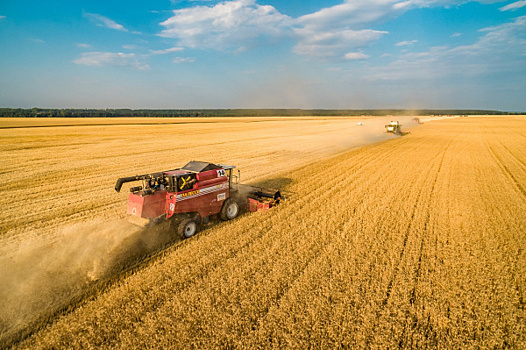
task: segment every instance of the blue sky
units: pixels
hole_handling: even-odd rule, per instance
[[[394,0],[281,0],[184,1],[176,0],[128,1],[43,1],[1,0],[0,5],[0,107],[87,108],[336,108],[466,108],[526,111],[526,1]]]

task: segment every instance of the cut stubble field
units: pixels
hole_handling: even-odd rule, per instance
[[[86,118],[0,119],[0,203],[4,209],[0,212],[0,233],[7,237],[33,230],[49,232],[66,223],[80,222],[93,218],[124,218],[126,205],[125,200],[126,194],[116,195],[113,189],[116,178],[170,169],[184,165],[190,160],[202,160],[236,165],[241,169],[243,182],[266,178],[353,147],[391,138],[383,132],[387,118],[327,118]],[[364,121],[366,126],[356,126],[357,121]]]
[[[356,118],[312,118],[207,124],[59,127],[7,129],[2,132],[2,193],[4,210],[1,215],[3,237],[2,259],[16,259],[17,243],[31,237],[59,236],[67,225],[69,238],[86,229],[85,220],[124,219],[126,197],[110,192],[117,177],[171,168],[193,158],[240,165],[244,180],[280,185],[293,195],[272,211],[254,213],[214,226],[193,238],[175,244],[148,259],[130,273],[116,274],[90,297],[49,319],[14,348],[169,348],[428,348],[526,348],[526,239],[526,119],[522,117],[469,118],[444,119],[414,128],[409,136],[394,139],[382,133],[385,119],[370,119],[371,128],[356,127]],[[115,221],[102,228],[103,237],[127,234]],[[34,201],[46,209],[39,213],[31,210]],[[384,139],[392,139],[351,150],[346,149]]]

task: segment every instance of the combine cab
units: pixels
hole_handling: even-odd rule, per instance
[[[397,121],[391,121],[389,124],[385,125],[386,130],[388,133],[392,133],[398,135],[403,135],[401,128],[402,125]]]
[[[230,220],[236,218],[241,211],[249,210],[254,211],[270,208],[280,203],[281,197],[280,190],[270,190],[238,183],[239,175],[232,174],[235,166],[215,164],[206,162],[192,161],[181,168],[155,173],[122,178],[118,178],[115,189],[119,193],[123,184],[129,182],[142,181],[142,185],[130,188],[127,213],[133,217],[144,219],[143,222],[160,222],[166,220],[172,220],[178,233],[184,238],[190,237],[198,232],[200,225],[208,223],[210,217],[218,217],[222,220]]]

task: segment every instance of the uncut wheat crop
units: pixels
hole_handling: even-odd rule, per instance
[[[45,153],[45,145],[54,142],[52,137],[35,144],[25,139],[26,145],[36,145],[43,167],[24,168],[29,172],[24,179],[37,179],[39,188],[53,190],[44,168],[52,166],[53,174],[70,174],[78,186],[56,188],[59,221],[53,218],[53,206],[40,215],[29,213],[28,222],[15,217],[25,206],[4,214],[6,237],[19,240],[34,226],[40,236],[66,223],[81,222],[85,217],[124,218],[125,197],[118,195],[110,200],[106,189],[116,177],[128,175],[131,161],[137,172],[147,171],[155,164],[161,170],[185,159],[212,156],[207,145],[214,144],[220,162],[240,164],[247,168],[246,180],[280,187],[289,194],[285,203],[269,211],[246,214],[232,221],[218,224],[190,239],[174,244],[143,262],[129,273],[117,274],[94,293],[27,333],[13,348],[251,348],[322,348],[526,348],[526,236],[526,119],[522,117],[471,117],[433,121],[414,128],[407,136],[379,138],[383,141],[359,147],[347,137],[359,132],[354,120],[309,120],[294,130],[295,121],[269,121],[269,130],[257,125],[232,125],[229,131],[211,125],[197,137],[188,137],[175,148],[161,146],[171,138],[163,133],[155,139],[151,134],[136,132],[145,126],[86,126],[64,131],[71,140],[51,147],[54,155],[61,146],[63,159],[70,157],[79,173],[74,175],[65,163],[50,164],[53,155]],[[78,154],[89,137],[96,137],[95,145],[87,146],[93,151],[79,158]],[[58,204],[74,195],[85,198],[88,204]],[[114,137],[116,131],[127,133],[128,142]],[[21,181],[13,188],[28,193]],[[236,142],[227,137],[238,129]],[[153,157],[155,145],[162,157]],[[158,125],[159,130],[178,127]],[[280,123],[292,123],[280,130]],[[14,192],[11,201],[18,203]],[[13,164],[9,170],[21,169]]]

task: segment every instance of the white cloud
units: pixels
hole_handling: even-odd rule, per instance
[[[345,53],[364,47],[377,40],[387,32],[363,28],[364,24],[382,18],[393,16],[393,12],[401,14],[402,9],[393,7],[400,2],[396,0],[368,0],[348,1],[341,5],[323,9],[315,13],[294,19],[278,12],[274,7],[258,5],[255,0],[224,1],[212,6],[198,6],[174,11],[174,15],[160,24],[166,28],[158,35],[178,39],[178,44],[185,47],[222,50],[244,50],[259,43],[263,40],[274,40],[278,38],[289,38],[297,41],[292,51],[298,54],[318,57],[343,59]]]
[[[92,46],[86,43],[77,43],[76,46],[80,48],[89,48]]]
[[[345,59],[345,55],[350,52],[355,52],[372,44],[388,32],[371,29],[372,25],[397,17],[413,8],[460,5],[470,0],[345,0],[340,4],[317,11],[294,19],[281,13],[271,6],[257,4],[255,0],[230,0],[207,6],[196,6],[173,11],[173,16],[160,24],[165,27],[158,36],[176,39],[179,46],[185,47],[226,51],[234,50],[241,51],[260,44],[265,40],[289,39],[294,41],[293,53],[327,59]],[[396,46],[405,46],[417,43],[417,40],[398,42]],[[482,3],[490,3],[500,0],[478,0]]]
[[[288,38],[296,41],[292,51],[298,54],[327,59],[345,59],[345,54],[368,46],[388,32],[366,28],[373,23],[396,17],[410,9],[419,6],[418,0],[401,1],[397,0],[345,0],[342,4],[322,9],[316,12],[293,19],[277,11],[274,7],[266,5],[258,5],[255,0],[231,0],[208,6],[197,6],[173,11],[173,16],[160,24],[166,28],[158,35],[165,37],[177,39],[179,46],[205,49],[209,48],[217,50],[244,50],[259,43],[261,39],[272,40],[279,38]]]
[[[7,16],[1,15],[0,16],[0,20],[7,18],[5,17]]]
[[[409,53],[402,55],[395,61],[385,67],[372,67],[367,73],[367,79],[374,80],[413,80],[440,79],[446,77],[452,77],[467,76],[475,78],[487,74],[495,74],[499,72],[513,72],[526,74],[526,66],[523,61],[526,56],[526,16],[516,18],[513,22],[505,23],[497,26],[481,29],[480,32],[485,33],[478,41],[470,45],[451,47],[434,47],[425,52]]]
[[[406,2],[408,7],[415,7],[419,8],[434,7],[442,6],[447,8],[448,7],[458,6],[469,2],[473,2],[473,0],[408,0]],[[484,4],[489,4],[506,1],[504,0],[477,0],[477,2]]]
[[[302,16],[297,19],[297,23],[312,30],[325,30],[329,28],[347,28],[360,29],[365,25],[377,21],[395,17],[404,12],[408,6],[404,5],[411,2],[402,2],[398,0],[346,0],[344,3],[323,9],[314,13]]]
[[[365,54],[361,52],[350,52],[344,55],[344,57],[345,59],[350,60],[360,60],[369,58],[370,56]]]
[[[125,27],[111,19],[106,17],[99,14],[95,14],[86,12],[83,12],[83,16],[87,18],[97,25],[97,26],[104,27],[116,30],[123,31],[127,32],[128,31]]]
[[[160,24],[166,28],[159,35],[163,37],[178,39],[178,45],[195,48],[209,48],[220,50],[242,49],[255,44],[260,39],[270,39],[284,35],[291,23],[291,18],[280,13],[272,6],[256,4],[255,0],[236,0],[222,2],[210,7],[206,6],[199,6],[172,11],[175,15]]]
[[[297,37],[298,42],[294,47],[293,51],[299,54],[328,58],[345,59],[348,52],[368,46],[389,32],[364,28],[373,23],[395,17],[405,11],[405,4],[397,0],[347,0],[343,3],[332,7],[324,8],[317,12],[302,16],[296,19],[294,32]]]
[[[463,34],[458,32],[453,34],[452,33],[451,37],[459,37]]]
[[[514,11],[521,8],[526,6],[526,0],[521,0],[523,1],[517,1],[513,3],[511,3],[499,9],[501,11],[506,11],[510,10]]]
[[[161,55],[170,53],[175,52],[182,51],[185,49],[182,47],[174,47],[170,48],[161,50],[150,50],[150,53],[153,55]]]
[[[404,41],[396,43],[395,46],[409,46],[413,44],[418,42],[418,40],[412,40],[408,41]]]
[[[138,59],[134,53],[125,53],[117,52],[119,53],[107,52],[86,52],[81,54],[81,57],[73,61],[75,63],[80,65],[95,66],[120,66],[124,67],[126,66],[141,70],[149,69],[149,66]]]
[[[356,30],[324,31],[318,32],[304,28],[295,30],[299,40],[298,44],[293,49],[295,53],[325,58],[344,58],[345,53],[351,50],[363,47],[378,39],[388,32],[367,29],[355,31]]]
[[[194,62],[195,60],[195,58],[191,57],[176,57],[171,61],[174,63],[187,63]]]
[[[514,21],[491,27],[484,28],[478,31],[486,34],[476,44],[472,45],[472,49],[490,54],[493,50],[497,50],[500,54],[513,52],[517,55],[511,57],[526,57],[526,15],[515,18]]]

